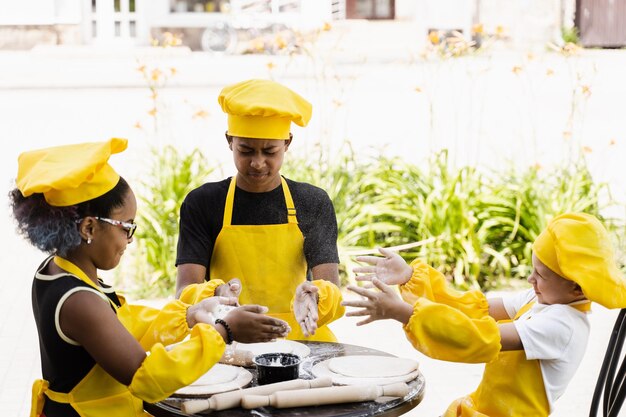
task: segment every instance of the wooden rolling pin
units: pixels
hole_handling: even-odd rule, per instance
[[[298,379],[270,384],[212,395],[212,397],[205,399],[190,400],[182,403],[181,409],[184,413],[193,414],[207,410],[212,410],[216,411],[239,407],[241,404],[244,395],[257,395],[259,396],[268,395],[278,391],[297,390],[324,387],[330,387],[333,380],[329,377],[316,378],[318,379],[308,380]]]
[[[383,386],[371,385],[338,386],[312,389],[301,389],[289,391],[279,391],[269,395],[244,395],[241,404],[243,408],[250,409],[267,406],[279,408],[284,408],[310,406],[316,405],[371,401],[383,396],[398,397],[403,397],[407,395],[409,391],[408,385],[404,383],[395,383]]]
[[[234,350],[226,350],[224,354],[220,359],[219,363],[237,366],[253,366],[253,361],[254,355],[251,351],[245,350],[240,350],[236,349]]]

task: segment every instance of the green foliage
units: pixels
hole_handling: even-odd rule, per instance
[[[418,256],[440,270],[459,287],[490,289],[500,286],[510,278],[526,278],[531,269],[531,244],[550,219],[563,212],[578,211],[599,215],[601,197],[607,185],[594,183],[584,161],[549,170],[530,167],[523,170],[510,169],[505,172],[482,173],[471,167],[454,168],[449,162],[446,150],[436,154],[423,166],[392,158],[366,158],[358,160],[348,145],[348,151],[333,155],[320,149],[313,163],[311,156],[291,158],[284,164],[283,173],[292,179],[309,182],[326,190],[334,203],[339,229],[338,242],[343,283],[352,281],[351,271],[354,266],[354,255],[381,246],[389,247],[419,242],[423,244],[402,253],[408,261]],[[604,221],[618,237],[623,231],[623,224]]]
[[[138,227],[135,240],[137,251],[134,282],[137,287],[136,292],[138,296],[148,297],[153,296],[165,296],[174,294],[176,272],[175,261],[178,235],[180,207],[186,195],[206,181],[208,176],[217,168],[208,165],[201,151],[197,149],[186,155],[182,154],[173,146],[167,146],[162,149],[152,149],[153,162],[149,173],[138,189]]]
[[[563,27],[561,28],[561,32],[562,40],[566,43],[568,43],[579,44],[580,40],[579,31],[577,27],[575,26],[571,26],[573,27]]]

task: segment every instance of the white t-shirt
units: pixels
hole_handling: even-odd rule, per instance
[[[580,311],[570,306],[589,302],[579,301],[568,305],[562,304],[555,304],[551,305],[539,304],[535,299],[535,304],[514,323],[522,343],[528,360],[538,359],[540,364],[547,396],[552,412],[555,401],[564,393],[567,386],[573,377],[585,353],[589,336],[590,326],[586,313]],[[502,297],[504,307],[511,318],[526,304],[536,298],[535,291],[531,289]]]

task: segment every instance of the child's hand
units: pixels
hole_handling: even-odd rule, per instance
[[[307,337],[315,334],[317,329],[318,311],[318,305],[319,291],[317,287],[308,281],[305,281],[297,287],[293,307],[295,317],[302,330],[303,334]]]
[[[242,289],[242,285],[239,278],[233,278],[225,284],[219,285],[215,290],[215,296],[232,297],[238,299]]]
[[[233,310],[226,315],[223,320],[228,324],[232,331],[234,341],[246,343],[265,342],[273,341],[277,338],[286,337],[291,330],[289,325],[285,321],[267,316],[264,314],[268,311],[267,307],[256,305],[244,305]]]
[[[362,300],[342,301],[342,306],[362,308],[359,310],[348,312],[345,316],[370,316],[365,319],[357,323],[358,326],[370,323],[370,322],[383,319],[394,319],[405,324],[408,322],[413,312],[412,306],[404,302],[392,288],[376,278],[372,278],[371,281],[380,291],[366,289],[351,285],[347,286],[348,290],[352,291],[364,297]]]
[[[360,256],[355,259],[359,262],[364,262],[372,266],[363,266],[354,268],[353,271],[358,274],[365,274],[356,276],[356,281],[371,281],[373,277],[377,277],[385,283],[391,285],[400,285],[406,283],[411,277],[413,272],[412,268],[408,265],[400,255],[390,250],[383,248],[379,248],[379,252],[385,257],[371,256]]]
[[[213,296],[215,297],[206,298],[195,304],[190,306],[187,310],[187,321],[189,329],[198,323],[207,323],[212,324],[215,320],[215,314],[220,304],[224,305],[235,306],[237,305],[237,298],[231,297]]]

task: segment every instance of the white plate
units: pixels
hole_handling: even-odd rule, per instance
[[[209,371],[193,383],[176,391],[174,396],[202,396],[215,394],[223,392],[232,391],[246,386],[251,382],[253,375],[247,370],[241,367],[217,363]],[[212,374],[217,374],[221,374],[216,378],[212,378]],[[220,376],[222,375],[228,375],[227,379]],[[211,382],[212,380],[216,383]]]
[[[316,377],[331,377],[333,384],[340,385],[385,385],[398,382],[408,382],[417,378],[419,374],[419,370],[416,370],[408,374],[392,377],[351,377],[339,374],[334,372],[329,369],[328,364],[333,358],[314,364],[311,370]]]

